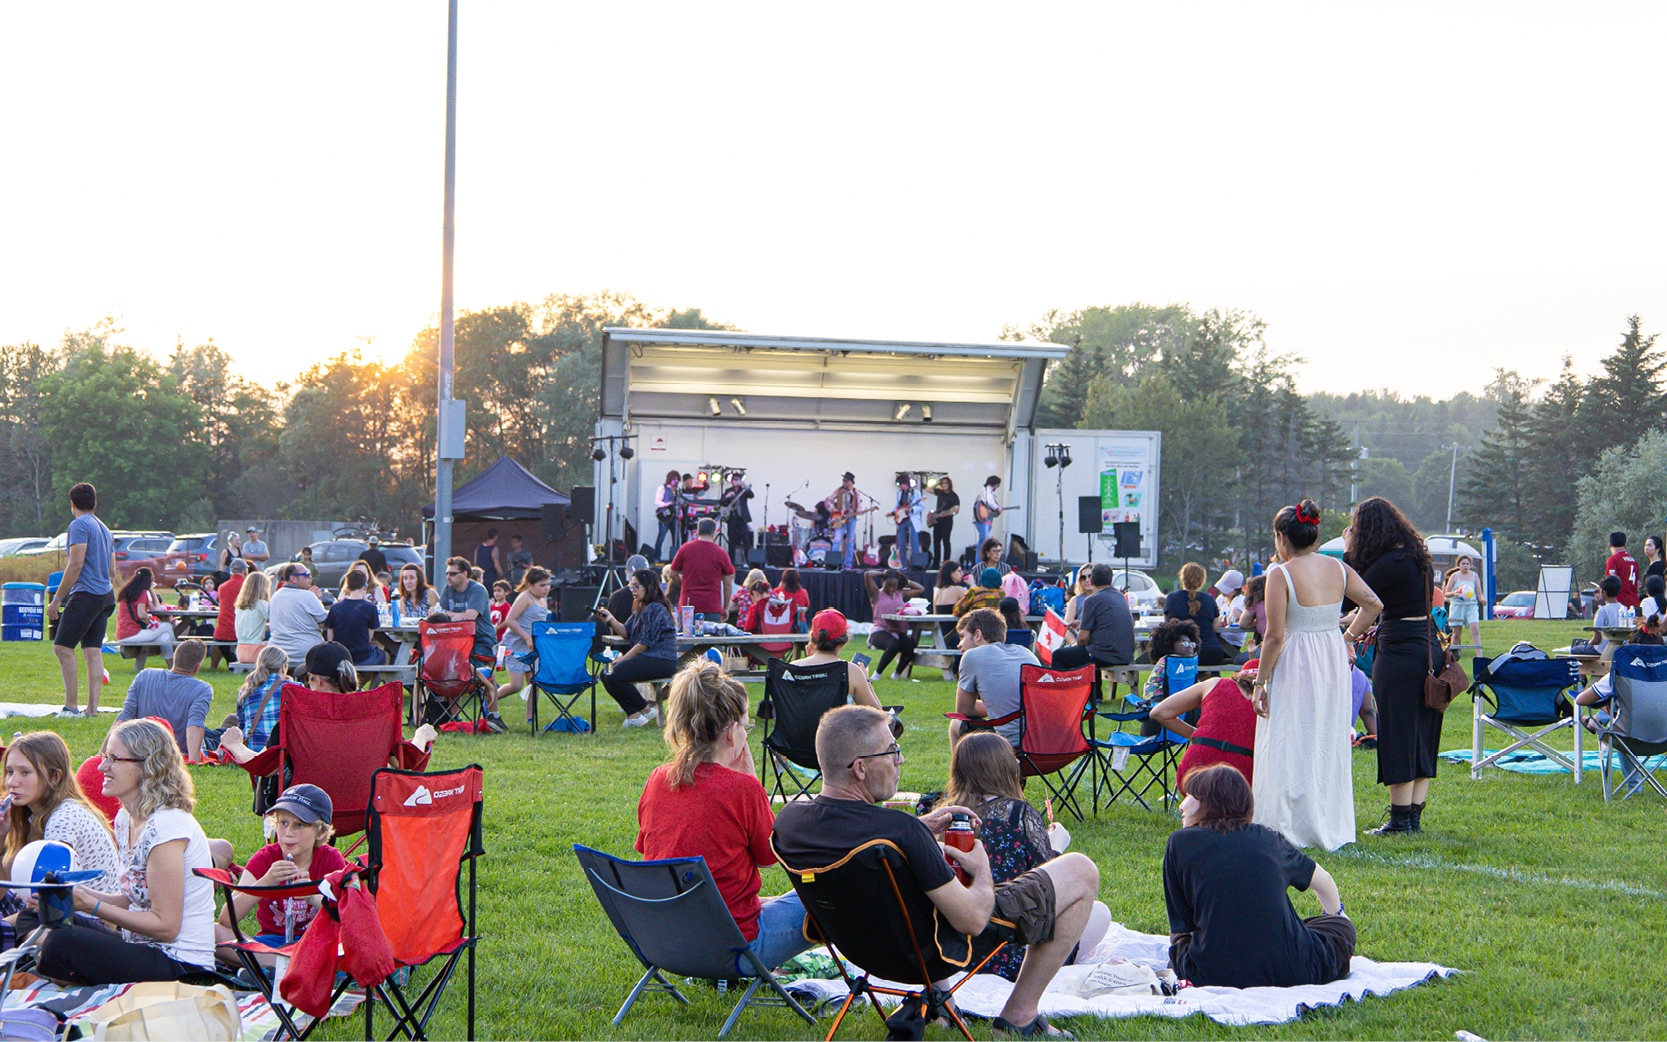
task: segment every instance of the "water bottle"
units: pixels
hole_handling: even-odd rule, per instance
[[[286,945],[293,943],[294,939],[296,920],[296,909],[294,903],[296,899],[287,897],[284,902],[284,929]],[[284,860],[293,863],[294,858],[286,854]]]
[[[400,601],[396,598],[390,602],[389,609],[392,627],[397,627],[401,626],[401,618]]]
[[[976,837],[969,816],[961,813],[957,813],[952,816],[952,820],[945,833],[944,845],[956,848],[964,852],[972,849],[976,842]],[[971,876],[946,854],[945,859],[954,870],[956,875],[963,885],[971,885]]]

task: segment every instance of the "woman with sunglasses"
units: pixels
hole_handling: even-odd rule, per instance
[[[709,659],[697,658],[676,675],[669,695],[665,739],[672,753],[669,762],[653,770],[638,804],[639,834],[634,847],[648,859],[702,856],[740,930],[764,965],[772,970],[812,946],[804,937],[805,909],[794,891],[760,901],[760,867],[776,863],[769,843],[775,815],[756,775],[748,743],[748,697],[743,686]]]
[[[74,891],[74,909],[98,921],[93,926],[80,919],[65,928],[48,931],[38,958],[39,974],[52,980],[81,985],[176,979],[214,966],[214,912],[213,883],[196,875],[194,870],[214,867],[208,838],[193,815],[195,803],[192,779],[185,769],[172,733],[150,719],[118,722],[106,737],[100,769],[104,795],[116,798],[122,807],[114,819],[114,837],[122,868],[120,892],[102,892],[78,885]]]

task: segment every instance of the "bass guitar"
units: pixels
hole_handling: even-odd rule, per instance
[[[932,526],[943,519],[957,515],[959,508],[959,504],[942,511],[928,512],[926,522],[928,526]]]

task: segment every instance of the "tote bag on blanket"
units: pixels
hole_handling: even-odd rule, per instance
[[[115,999],[78,1019],[85,1036],[101,1042],[129,1042],[133,1040],[225,1040],[242,1038],[242,1026],[233,994],[225,986],[201,987],[174,982],[147,982],[136,984]]]

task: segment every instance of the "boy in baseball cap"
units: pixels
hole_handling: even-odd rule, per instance
[[[285,790],[273,804],[267,816],[277,840],[260,849],[250,859],[240,880],[240,885],[278,886],[323,878],[347,866],[346,858],[328,842],[333,835],[333,805],[328,793],[316,786],[300,783]],[[271,946],[282,946],[298,939],[318,912],[321,904],[319,896],[258,899],[252,895],[234,894],[231,904],[222,911],[216,926],[217,944],[236,940],[230,924],[246,915],[252,905],[256,908],[258,930],[255,939]]]

